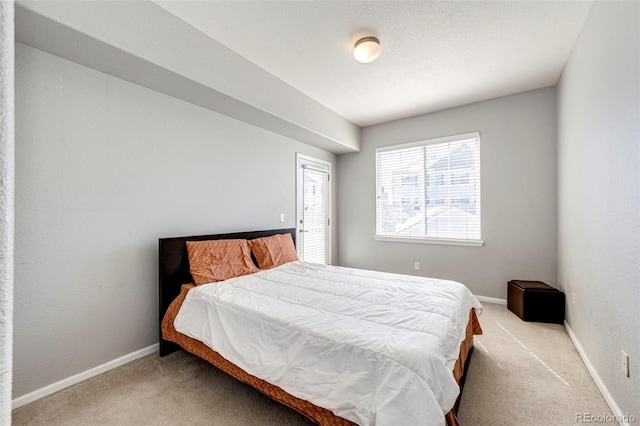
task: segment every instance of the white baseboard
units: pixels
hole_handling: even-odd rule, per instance
[[[49,395],[88,379],[118,367],[142,357],[153,353],[159,351],[159,344],[157,343],[123,356],[98,366],[44,387],[12,400],[12,410]]]
[[[611,394],[593,366],[592,365],[577,338],[566,321],[565,320],[564,325],[570,338],[577,350],[588,371],[605,400],[615,417],[624,418],[624,415]],[[621,422],[619,426],[631,426],[626,422]]]
[[[492,297],[480,296],[476,295],[476,297],[479,301],[484,302],[499,304],[503,305],[507,305],[507,300],[505,299],[494,298]]]

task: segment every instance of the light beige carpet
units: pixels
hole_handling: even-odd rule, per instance
[[[475,347],[462,397],[459,418],[461,425],[576,425],[576,415],[581,412],[595,415],[612,414],[573,345],[563,325],[523,322],[503,305],[484,303],[484,311],[480,318],[484,334],[475,338]]]
[[[196,357],[181,351],[163,358],[151,355],[14,410],[13,425],[230,425],[308,425],[312,423],[297,413],[276,403],[252,388],[239,382]],[[504,306],[485,303],[485,309],[480,318],[485,334],[477,337],[460,408],[459,418],[462,425],[576,425],[576,413],[606,414],[611,413],[585,368],[563,327],[559,325],[522,322]]]

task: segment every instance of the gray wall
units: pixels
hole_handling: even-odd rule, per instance
[[[559,284],[571,301],[571,294],[576,293],[576,304],[568,303],[567,321],[595,369],[623,413],[633,414],[640,419],[640,124],[640,3],[595,2],[561,78],[558,88],[558,226]],[[630,354],[631,378],[624,377],[620,369],[620,350]]]
[[[451,279],[464,283],[477,295],[506,299],[506,282],[511,279],[540,280],[556,285],[556,194],[555,93],[552,87],[364,128],[362,134],[362,152],[354,154],[343,154],[338,157],[338,169],[340,177],[339,204],[340,240],[339,244],[340,264],[346,266]],[[481,170],[482,236],[486,244],[482,248],[375,241],[375,147],[464,133],[481,132]],[[414,261],[421,261],[422,270],[413,271]]]
[[[14,398],[158,342],[157,238],[162,237],[295,226],[295,152],[300,152],[336,163],[334,155],[309,146],[34,49],[18,43],[16,51],[16,248]],[[286,223],[279,223],[280,212],[286,215]],[[335,166],[333,194],[337,194]]]
[[[0,424],[6,425],[11,423],[12,377],[13,303],[14,269],[14,87],[14,15],[13,2],[0,2]]]

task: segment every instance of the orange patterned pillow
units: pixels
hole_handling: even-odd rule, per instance
[[[292,238],[290,234],[278,234],[272,236],[250,240],[251,249],[259,265],[260,269],[269,269],[287,263],[299,260],[296,251]]]
[[[239,239],[233,239],[231,240],[214,240],[191,242],[187,241],[187,247],[190,269],[191,274],[196,285],[200,285],[224,280],[239,276],[250,274],[259,271],[251,258],[251,251],[247,240]]]

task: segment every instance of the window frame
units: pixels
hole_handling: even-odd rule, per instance
[[[378,155],[381,152],[392,151],[443,143],[473,138],[478,139],[478,147],[480,150],[480,132],[467,133],[412,142],[378,147],[375,152],[375,173],[376,177],[375,190],[376,197],[375,218],[376,229],[374,239],[378,241],[410,243],[464,246],[477,247],[481,247],[485,244],[482,238],[482,228],[481,177],[481,165],[479,166],[478,177],[478,200],[480,211],[480,237],[476,239],[445,238],[422,236],[417,236],[382,235],[378,234],[379,206],[380,189]],[[425,175],[425,189],[430,183],[430,176]],[[435,175],[432,183],[438,185],[437,175]],[[424,199],[424,204],[426,209],[428,199]],[[478,161],[480,162],[480,153],[478,151]]]

